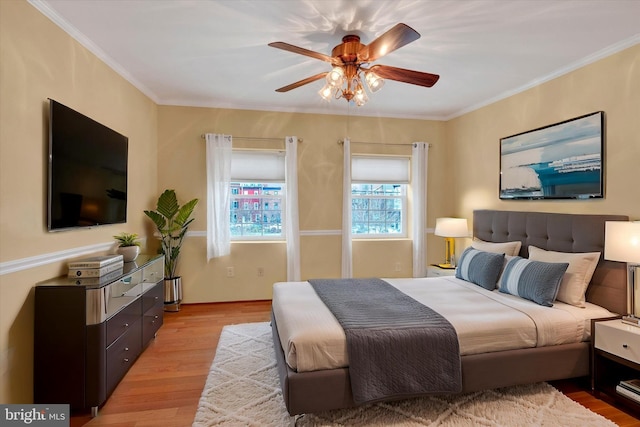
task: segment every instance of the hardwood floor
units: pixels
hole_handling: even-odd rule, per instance
[[[92,419],[89,414],[73,414],[70,427],[90,426],[133,427],[176,427],[191,426],[223,326],[229,324],[269,321],[271,301],[245,302],[183,305],[181,311],[176,313],[165,313],[165,320],[155,339],[143,353],[99,412],[98,416]],[[587,386],[578,381],[561,381],[551,383],[572,399],[593,411],[600,414],[622,427],[640,427],[640,420],[631,416],[596,398],[587,391]]]

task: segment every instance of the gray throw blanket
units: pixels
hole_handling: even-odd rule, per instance
[[[415,300],[381,279],[316,279],[309,281],[321,299],[338,320],[346,334],[350,377],[354,401],[359,404],[394,398],[399,398],[430,393],[460,393],[462,385],[459,346],[456,332],[450,323],[438,313]]]

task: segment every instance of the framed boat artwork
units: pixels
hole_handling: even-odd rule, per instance
[[[604,111],[600,111],[500,139],[500,199],[582,199],[603,198]]]

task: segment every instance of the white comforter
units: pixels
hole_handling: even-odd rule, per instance
[[[544,307],[524,299],[495,291],[488,291],[474,284],[452,277],[401,279],[383,279],[398,289],[447,318],[458,333],[461,355],[580,342],[589,339],[589,319],[613,315],[607,309],[588,303],[586,308],[579,308],[555,301],[553,308]],[[345,334],[334,316],[322,302],[308,282],[282,282],[274,284],[273,295],[273,310],[288,366],[299,372],[346,367],[348,363]]]

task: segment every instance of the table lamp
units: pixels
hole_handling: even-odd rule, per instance
[[[640,307],[638,307],[637,300],[640,296],[640,290],[637,289],[636,272],[637,268],[640,267],[640,221],[633,222],[619,221],[605,221],[605,239],[604,258],[608,260],[615,261],[626,262],[628,269],[627,277],[628,281],[627,296],[627,315],[623,316],[623,322],[631,324],[636,326],[640,326]]]
[[[460,237],[468,237],[469,234],[468,229],[467,220],[463,218],[437,218],[434,234],[438,236],[445,237],[446,252],[444,264],[436,264],[439,268],[452,269],[456,267],[455,258],[455,238]]]

